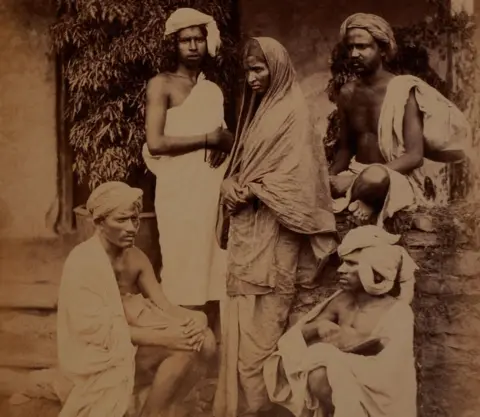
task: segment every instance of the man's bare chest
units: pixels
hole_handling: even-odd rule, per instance
[[[132,270],[132,268],[125,264],[120,262],[113,265],[113,268],[118,286],[121,294],[127,294],[125,293],[135,294],[140,292],[138,285],[138,275],[137,271]]]
[[[371,334],[378,325],[381,319],[392,304],[392,300],[388,299],[382,299],[377,302],[361,306],[352,307],[352,309],[344,314],[340,319],[340,325],[351,327],[363,334]]]
[[[184,78],[174,77],[170,77],[170,81],[168,90],[169,92],[169,108],[178,107],[182,105],[188,98],[192,91],[194,84],[189,80]]]
[[[377,92],[362,91],[354,94],[347,109],[347,116],[350,130],[359,135],[370,133],[377,133],[378,125],[384,98],[384,93]]]

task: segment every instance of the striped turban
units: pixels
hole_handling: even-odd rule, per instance
[[[348,30],[356,28],[365,30],[369,32],[375,40],[386,45],[387,59],[389,61],[395,57],[398,49],[393,31],[389,23],[381,17],[373,14],[357,13],[348,17],[341,25],[340,34],[342,40],[345,39]]]

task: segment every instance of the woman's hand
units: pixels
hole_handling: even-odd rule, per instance
[[[238,212],[249,204],[251,199],[254,197],[247,187],[241,187],[233,176],[225,180],[222,184],[221,189],[222,201],[226,208],[228,213],[232,215]]]
[[[221,184],[220,191],[221,196],[225,197],[226,196],[230,194],[234,189],[240,189],[240,187],[238,183],[238,180],[236,176],[232,176],[223,180]]]

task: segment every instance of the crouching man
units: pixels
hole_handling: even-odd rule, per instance
[[[172,305],[166,299],[148,258],[134,243],[139,226],[139,215],[141,210],[142,192],[121,182],[107,182],[95,189],[87,202],[87,207],[93,218],[96,231],[93,237],[74,248],[66,260],[59,293],[57,331],[60,370],[73,384],[59,417],[123,417],[127,411],[135,383],[135,367],[152,374],[153,382],[140,415],[144,417],[158,416],[172,403],[188,371],[197,361],[205,360],[215,353],[215,342],[204,314]]]

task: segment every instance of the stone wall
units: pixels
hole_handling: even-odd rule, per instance
[[[471,417],[480,415],[480,377],[480,282],[479,278],[480,254],[477,250],[462,248],[453,249],[446,252],[439,247],[434,246],[426,247],[420,241],[411,246],[411,254],[423,268],[417,282],[414,310],[416,315],[416,350],[418,369],[419,395],[419,417]]]
[[[52,235],[52,224],[55,220],[56,185],[57,177],[55,102],[55,75],[54,62],[50,55],[50,44],[48,34],[48,28],[54,14],[48,7],[49,1],[17,0],[1,0],[0,5],[0,89],[1,93],[0,108],[0,237],[26,238]]]

